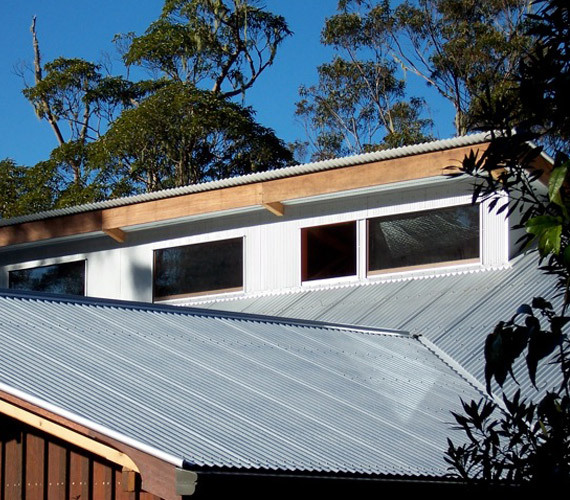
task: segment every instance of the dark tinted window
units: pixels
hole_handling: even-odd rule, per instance
[[[479,258],[479,205],[466,205],[434,210],[370,219],[368,223],[368,270],[372,272],[388,269]]]
[[[237,290],[243,288],[243,238],[232,239],[164,249],[155,251],[154,299],[163,299],[205,292]]]
[[[52,293],[78,295],[85,295],[85,261],[72,262],[12,271],[9,272],[9,288],[13,289],[37,291]]]
[[[306,228],[302,230],[302,281],[356,275],[356,221],[338,224]]]

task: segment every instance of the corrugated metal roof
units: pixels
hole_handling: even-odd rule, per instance
[[[20,216],[9,219],[0,219],[0,227],[41,220],[49,218],[123,206],[147,201],[151,201],[199,192],[214,190],[223,188],[288,177],[337,168],[362,164],[371,162],[404,157],[483,143],[489,140],[490,135],[485,132],[452,138],[357,155],[320,161],[224,179],[196,184],[133,196],[114,199],[100,202],[81,205]]]
[[[294,471],[349,472],[404,476],[442,476],[446,471],[443,455],[448,435],[460,441],[463,437],[451,430],[451,410],[459,411],[460,399],[481,398],[481,394],[413,336],[345,328],[331,325],[173,307],[80,299],[45,298],[5,292],[0,294],[0,336],[2,348],[0,383],[70,414],[155,450],[197,465]]]
[[[537,265],[537,254],[533,252],[514,259],[510,268],[472,272],[424,275],[419,279],[386,280],[374,283],[290,292],[200,303],[201,307],[234,311],[309,319],[407,330],[412,334],[423,335],[481,381],[484,382],[484,362],[483,349],[485,337],[492,332],[499,321],[510,319],[522,303],[526,303],[538,296],[551,297],[555,287],[555,278],[540,271]],[[543,388],[551,388],[558,382],[558,366],[543,364],[538,380]],[[525,394],[533,394],[534,390],[522,365],[517,377]]]

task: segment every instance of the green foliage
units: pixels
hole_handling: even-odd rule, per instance
[[[425,104],[423,100],[418,98],[407,99],[404,80],[397,77],[397,65],[386,58],[383,45],[383,32],[387,21],[382,5],[372,6],[365,2],[340,2],[338,13],[327,20],[321,34],[322,43],[333,48],[336,54],[332,62],[321,65],[318,69],[319,81],[317,85],[299,88],[300,99],[296,106],[296,115],[303,121],[312,149],[312,159],[316,160],[421,142],[431,139],[426,131],[431,127],[431,121],[421,117]],[[354,3],[363,9],[351,10]]]
[[[454,414],[458,429],[463,430],[468,439],[466,443],[458,446],[448,439],[448,450],[445,459],[451,465],[455,475],[469,482],[490,486],[497,484],[525,485],[539,488],[543,493],[564,491],[568,484],[570,459],[568,437],[570,433],[570,399],[567,395],[561,396],[549,392],[538,405],[520,398],[520,391],[510,398],[504,397],[500,405],[490,401],[481,400],[477,402],[463,403],[463,414]]]
[[[523,16],[528,7],[526,0],[429,0],[405,1],[392,8],[389,1],[345,0],[343,4],[374,5],[376,17],[382,20],[376,36],[383,40],[385,51],[401,64],[402,68],[421,77],[452,103],[456,111],[455,126],[458,134],[464,134],[478,124],[473,121],[472,113],[480,106],[478,98],[484,90],[496,100],[508,90],[518,60],[527,43],[524,33]]]
[[[30,211],[39,212],[52,208],[54,201],[56,178],[54,170],[40,165],[30,168],[17,165],[10,159],[0,160],[0,218],[10,218]]]
[[[520,240],[526,249],[535,244],[544,272],[558,276],[557,288],[552,293],[563,296],[562,310],[556,311],[550,300],[535,296],[529,304],[523,304],[510,320],[499,323],[485,343],[485,377],[489,394],[494,380],[502,389],[510,375],[514,380],[514,368],[524,356],[529,380],[538,387],[538,367],[547,360],[560,368],[556,386],[537,403],[522,400],[518,392],[512,397],[504,396],[501,405],[488,402],[464,403],[464,415],[455,415],[456,421],[469,440],[466,445],[457,446],[450,441],[446,457],[453,475],[473,482],[510,481],[516,484],[533,484],[545,491],[549,488],[567,488],[570,484],[570,339],[565,327],[570,320],[567,310],[570,299],[570,216],[568,142],[569,128],[566,86],[559,85],[567,80],[570,65],[569,38],[569,5],[563,0],[538,1],[539,11],[529,17],[527,33],[533,44],[521,59],[519,71],[510,87],[513,96],[505,96],[506,110],[487,93],[487,101],[480,109],[480,122],[493,126],[500,123],[505,126],[482,156],[470,155],[464,159],[463,170],[478,181],[473,198],[491,198],[491,205],[506,198],[501,193],[507,193],[509,201],[499,208],[507,214],[518,213],[526,235]],[[545,164],[540,157],[542,148],[529,143],[558,146],[553,167],[546,172],[538,167]],[[546,177],[549,183],[541,188],[538,180]],[[508,106],[518,101],[518,111]],[[529,99],[529,88],[533,89],[533,97]],[[518,133],[511,132],[514,126],[518,127]]]
[[[273,62],[281,42],[291,34],[284,19],[264,10],[256,0],[166,0],[160,17],[142,36],[120,35],[115,39],[124,49],[124,60],[127,65],[139,65],[155,71],[152,79],[133,82],[121,76],[105,75],[103,66],[80,59],[58,58],[42,66],[34,22],[32,29],[35,58],[35,85],[22,91],[40,118],[50,124],[58,143],[49,158],[32,169],[6,164],[0,182],[7,187],[23,183],[39,172],[40,187],[22,187],[26,195],[17,203],[7,196],[1,216],[12,216],[44,209],[74,205],[267,169],[280,167],[291,162],[291,153],[271,131],[255,122],[252,111],[230,101],[231,97],[244,93]],[[41,185],[49,186],[51,194],[44,197]]]
[[[117,110],[129,105],[133,99],[140,97],[141,92],[138,86],[120,77],[103,76],[99,65],[79,59],[59,58],[44,65],[45,76],[32,87],[24,89],[23,94],[33,105],[39,117],[67,122],[70,132],[70,139],[75,141],[80,140],[95,139],[100,136],[102,122],[107,123],[113,119]]]
[[[198,85],[208,81],[212,91],[228,97],[242,93],[249,89],[262,72],[273,63],[278,47],[285,38],[291,34],[284,19],[262,9],[256,0],[166,0],[161,17],[149,27],[144,35],[131,38],[129,47],[124,56],[126,65],[136,64],[166,75],[169,79]]]
[[[155,190],[237,175],[284,166],[292,160],[289,151],[272,131],[256,123],[252,111],[210,92],[199,90],[192,86],[182,83],[171,83],[142,102],[138,107],[125,111],[114,123],[96,147],[99,161],[115,171],[119,177],[130,180],[134,187],[143,184],[146,190]]]

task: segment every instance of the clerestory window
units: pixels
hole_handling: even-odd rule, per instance
[[[24,269],[9,271],[8,276],[8,284],[9,288],[13,289],[72,295],[85,295],[85,270],[86,264],[85,260],[75,261],[76,262],[61,263]]]
[[[154,255],[154,267],[153,296],[154,300],[164,300],[200,294],[217,293],[232,291],[238,291],[243,289],[243,238],[230,239],[155,250]]]
[[[368,219],[365,224],[357,227],[356,221],[304,228],[301,231],[301,279],[305,282],[315,280],[345,277],[357,275],[358,249],[358,228],[366,229],[367,248],[361,250],[360,258],[367,264],[365,272],[369,276],[390,271],[396,271],[458,263],[478,262],[480,258],[480,224],[479,205],[462,205],[438,209],[379,217]]]
[[[459,261],[478,260],[480,255],[479,205],[461,205],[447,208],[368,219],[368,273],[372,274],[392,270],[411,268],[436,264],[440,265]]]
[[[355,275],[357,266],[356,239],[356,221],[351,222],[306,228],[302,229],[301,233],[302,247],[301,251],[302,257],[302,280],[306,281]]]

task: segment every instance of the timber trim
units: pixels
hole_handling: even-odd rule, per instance
[[[0,412],[12,418],[76,446],[80,448],[103,458],[110,462],[120,465],[135,472],[140,472],[136,464],[125,454],[117,450],[88,437],[45,418],[6,401],[0,399]]]
[[[272,213],[277,216],[283,216],[284,214],[284,205],[280,202],[275,201],[277,202],[269,202],[263,203],[263,205],[266,209]]]
[[[126,470],[136,471],[140,478],[140,489],[166,500],[180,500],[180,496],[177,492],[176,471],[177,467],[172,464],[105,435],[33,404],[0,389],[0,402],[4,402],[8,405],[18,408],[22,411],[49,421],[63,428],[68,432],[74,432],[79,435],[106,446],[127,457],[135,468],[126,467]],[[58,436],[62,440],[74,444],[78,447],[84,449],[82,445]],[[44,427],[37,427],[48,435],[52,433]],[[5,413],[1,406],[0,413]],[[16,417],[12,416],[15,420],[21,420]]]
[[[107,228],[103,230],[106,234],[117,242],[120,243],[124,243],[126,239],[126,234],[122,229],[118,228]]]
[[[114,238],[124,232],[124,228],[169,220],[230,210],[263,207],[279,215],[286,201],[348,191],[400,182],[447,175],[453,172],[450,167],[459,167],[464,156],[472,150],[485,150],[489,143],[468,146],[342,167],[307,173],[269,180],[193,193],[70,215],[66,215],[34,221],[0,227],[0,247],[41,241],[49,239],[103,232]]]

